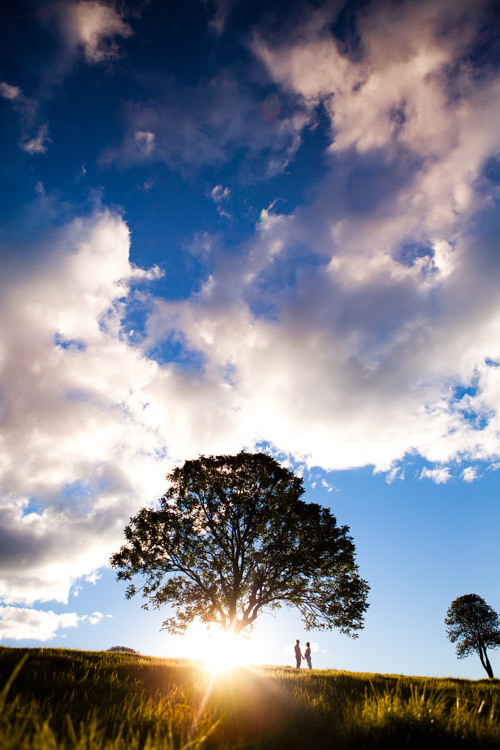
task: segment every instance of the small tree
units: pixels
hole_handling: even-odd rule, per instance
[[[169,486],[157,509],[142,508],[125,529],[127,544],[111,557],[111,565],[118,570],[117,579],[131,581],[134,574],[143,574],[145,581],[141,588],[146,608],[171,604],[176,614],[163,622],[163,628],[173,633],[183,632],[196,617],[205,623],[215,623],[234,634],[252,626],[260,612],[276,610],[283,605],[296,607],[301,613],[306,629],[336,627],[353,637],[362,626],[369,586],[358,574],[353,543],[346,526],[339,527],[328,509],[299,499],[304,491],[302,480],[268,455],[241,453],[235,456],[201,457],[173,470],[168,476]],[[137,590],[132,582],[127,588],[126,597],[131,598]]]
[[[447,627],[447,635],[452,643],[457,642],[456,651],[458,658],[463,658],[474,652],[478,653],[482,666],[486,671],[489,678],[493,678],[493,671],[487,653],[487,649],[500,646],[500,626],[499,615],[485,602],[483,598],[475,594],[470,594],[459,597],[453,601],[447,612],[445,620]]]

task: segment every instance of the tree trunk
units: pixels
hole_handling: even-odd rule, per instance
[[[485,668],[487,672],[489,678],[493,680],[494,676],[492,668],[486,653],[486,649],[484,650],[485,662]]]
[[[486,648],[484,647],[480,647],[479,654],[482,665],[487,673],[489,678],[493,680],[494,676],[493,671],[487,655]]]

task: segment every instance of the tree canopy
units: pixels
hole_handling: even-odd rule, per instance
[[[500,646],[500,623],[499,616],[492,607],[487,604],[483,598],[476,594],[467,594],[454,600],[448,610],[445,620],[447,627],[447,636],[452,643],[457,643],[456,650],[458,658],[463,658],[475,652],[479,655],[480,660],[489,677],[493,678],[493,671],[487,653],[487,649]]]
[[[170,605],[176,613],[164,621],[163,628],[173,633],[183,632],[196,617],[205,623],[214,623],[235,634],[251,626],[262,611],[274,611],[284,605],[298,608],[307,629],[337,629],[354,637],[363,624],[369,586],[358,574],[354,545],[347,526],[339,526],[329,509],[299,499],[304,492],[302,480],[265,453],[241,453],[236,455],[202,456],[174,469],[167,477],[169,487],[156,508],[142,508],[125,529],[126,544],[110,558],[119,580],[131,581],[136,574],[143,575],[141,590],[146,609]],[[137,593],[136,583],[131,582],[127,588],[127,599]]]

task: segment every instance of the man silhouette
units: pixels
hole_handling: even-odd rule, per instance
[[[300,668],[301,667],[302,655],[300,645],[300,641],[301,640],[297,639],[294,648],[296,660],[296,668]]]

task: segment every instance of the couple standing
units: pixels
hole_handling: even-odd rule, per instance
[[[302,659],[305,659],[307,663],[309,669],[312,669],[311,654],[311,650],[310,643],[306,641],[306,650],[303,656],[302,654],[300,646],[300,641],[298,638],[294,648],[296,660],[296,667],[300,669],[301,665]]]

